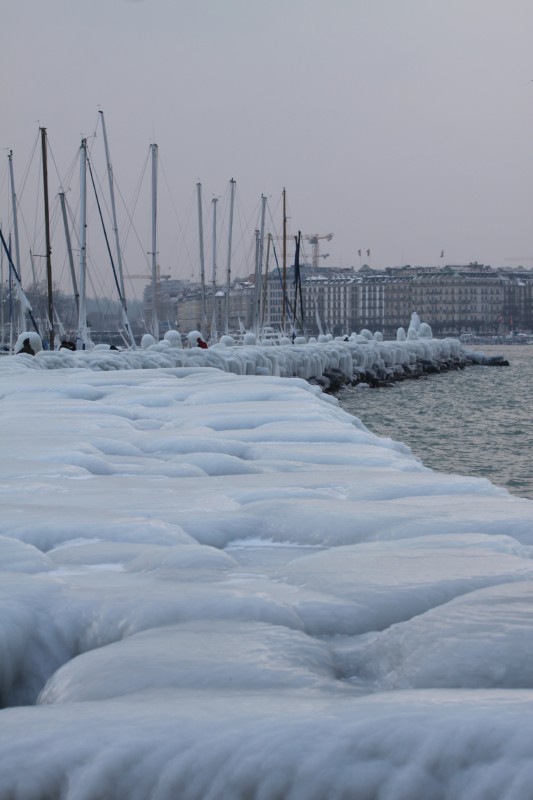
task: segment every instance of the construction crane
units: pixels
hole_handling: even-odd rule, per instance
[[[148,282],[151,280],[151,274],[148,273],[144,274],[130,274],[126,273],[126,277],[130,279],[142,279]],[[161,274],[159,265],[157,265],[157,273],[156,277],[157,283],[163,279],[170,279],[172,275],[168,274]]]
[[[320,257],[319,250],[319,240],[324,239],[330,241],[333,237],[333,232],[332,233],[322,235],[318,234],[310,234],[304,235],[304,239],[306,239],[312,246],[312,266],[316,268],[318,265],[318,261]]]
[[[319,259],[329,257],[329,253],[323,254],[319,254],[319,240],[322,239],[329,241],[333,238],[333,232],[325,235],[315,234],[307,234],[303,236],[312,246],[312,266],[317,268]],[[293,236],[287,236],[287,242],[293,241],[296,238]],[[273,240],[282,240],[283,236],[273,236]]]

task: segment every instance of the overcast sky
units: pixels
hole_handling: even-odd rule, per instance
[[[141,178],[151,142],[159,144],[159,262],[174,277],[190,277],[197,268],[195,190],[201,180],[206,208],[205,227],[210,227],[209,200],[220,196],[219,227],[226,226],[229,179],[237,180],[235,246],[250,250],[261,193],[267,195],[276,233],[281,233],[281,193],[286,186],[290,232],[334,234],[333,240],[320,243],[326,266],[426,264],[451,263],[517,264],[512,258],[533,259],[533,3],[529,0],[170,0],[6,0],[3,7],[0,53],[3,105],[0,121],[0,145],[4,153],[11,147],[25,217],[21,227],[33,230],[37,190],[32,183],[38,160],[25,175],[40,126],[46,127],[53,159],[50,169],[51,204],[61,181],[68,181],[74,209],[78,182],[77,167],[69,174],[83,136],[98,135],[89,141],[100,180],[106,180],[98,111],[104,110],[115,178],[129,210],[139,186],[135,230],[126,230],[130,242],[137,238],[141,256],[129,256],[129,273],[147,271],[142,259],[150,249],[149,170]],[[8,169],[0,164],[2,223],[7,226]]]

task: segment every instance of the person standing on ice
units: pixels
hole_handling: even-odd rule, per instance
[[[31,346],[29,338],[25,338],[23,342],[22,348],[18,351],[17,355],[19,353],[25,353],[29,354],[33,356],[36,354]]]
[[[202,349],[208,349],[208,345],[202,338],[198,337],[197,340],[197,346]]]

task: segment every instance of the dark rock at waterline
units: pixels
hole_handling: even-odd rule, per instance
[[[488,355],[482,352],[470,351],[466,355],[468,362],[472,364],[488,366],[510,366],[510,362],[501,355]]]
[[[441,372],[441,368],[438,363],[430,360],[421,358],[418,362],[423,371],[427,373],[437,373]]]
[[[329,380],[330,384],[329,391],[334,392],[339,390],[347,383],[347,379],[342,371],[334,368],[331,368],[324,373],[324,377]]]
[[[393,387],[398,381],[426,378],[431,374],[463,369],[467,366],[475,365],[498,366],[509,366],[509,362],[501,355],[488,356],[480,352],[465,352],[464,354],[434,361],[426,358],[418,358],[415,362],[404,365],[385,368],[381,366],[366,369],[354,365],[352,376],[348,378],[340,369],[330,368],[322,376],[314,376],[308,379],[309,383],[320,386],[325,393],[334,394],[347,385],[355,386],[363,384],[372,388]]]
[[[318,377],[314,376],[308,379],[308,382],[315,385],[319,385],[326,393],[335,393],[348,383],[348,380],[345,374],[340,370],[334,368],[330,368],[324,372],[322,376]]]
[[[328,381],[322,377],[313,376],[309,378],[307,380],[308,384],[320,386],[326,392],[329,387],[329,381]]]

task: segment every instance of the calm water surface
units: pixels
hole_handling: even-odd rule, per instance
[[[515,345],[511,346],[478,346],[486,354],[502,354],[510,363],[510,367],[491,367],[473,366],[465,369],[398,383],[392,388],[377,389],[345,388],[337,397],[342,408],[360,418],[366,426],[376,434],[389,437],[407,444],[426,466],[438,471],[483,477],[519,496],[533,498],[533,345]]]

